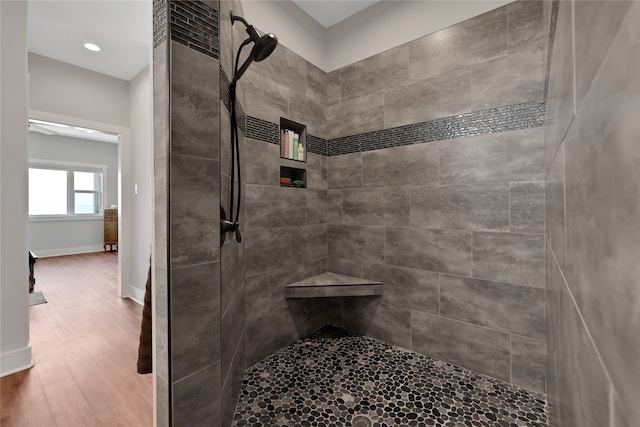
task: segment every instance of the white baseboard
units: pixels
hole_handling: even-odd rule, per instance
[[[103,245],[93,245],[91,246],[50,249],[37,250],[31,249],[37,256],[42,258],[58,256],[71,255],[86,253],[96,252],[100,252],[104,251]]]
[[[142,306],[144,305],[144,298],[145,290],[129,285],[124,287],[123,293],[123,297],[131,299],[137,303]]]
[[[0,354],[0,377],[2,377],[33,367],[32,355],[31,350],[31,345],[11,352]]]

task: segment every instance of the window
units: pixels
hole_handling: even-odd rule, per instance
[[[103,180],[106,173],[106,166],[98,165],[83,165],[40,163],[31,162],[29,169],[29,216],[76,216],[101,214],[103,209],[104,192],[103,187]]]

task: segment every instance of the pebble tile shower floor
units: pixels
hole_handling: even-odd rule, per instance
[[[548,426],[545,411],[545,396],[367,337],[354,334],[332,326],[326,326],[308,337],[281,350],[247,370],[234,417],[233,426],[350,426],[354,427],[387,426]]]

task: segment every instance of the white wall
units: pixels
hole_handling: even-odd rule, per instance
[[[105,187],[106,193],[105,208],[118,204],[118,148],[117,144],[29,132],[29,159],[36,159],[45,161],[82,163],[107,165],[107,175],[105,179]],[[33,251],[39,256],[54,256],[103,250],[103,220],[90,219],[52,220],[30,219],[29,224],[29,249]]]
[[[146,67],[134,78],[129,83],[130,139],[130,164],[131,208],[130,212],[131,228],[131,279],[129,293],[133,298],[139,301],[143,300],[153,236],[152,232],[153,216],[153,156],[152,147],[153,143],[152,128],[153,124],[152,103],[152,84],[150,67]],[[137,195],[134,188],[137,187]]]
[[[48,112],[70,117],[75,117],[125,127],[129,126],[128,82],[41,56],[29,52],[30,93],[29,100],[29,109],[34,110]]]
[[[33,118],[60,122],[117,133],[121,134],[119,145],[120,182],[119,217],[119,261],[122,296],[128,296],[140,301],[140,292],[131,292],[134,279],[131,272],[132,260],[142,257],[148,257],[148,249],[144,250],[144,254],[131,254],[132,243],[136,238],[134,234],[141,224],[131,224],[131,209],[133,185],[130,176],[135,165],[131,160],[130,133],[130,86],[128,82],[37,55],[29,52],[29,69],[31,76],[30,111]],[[152,108],[149,100],[149,115]],[[147,144],[153,144],[150,139]]]
[[[326,30],[289,0],[241,0],[248,21],[261,30],[275,33],[284,45],[323,70],[329,72],[440,30],[511,2],[507,1],[477,0],[443,1],[422,1],[384,0],[340,22]]]
[[[27,222],[26,212],[27,204],[27,8],[27,2],[7,1],[0,1],[0,189],[0,375],[3,376],[32,366],[31,351],[29,340]]]
[[[325,40],[325,29],[291,1],[287,0],[241,0],[245,19],[261,31],[274,33],[282,44],[315,65],[323,69],[326,61]],[[238,21],[235,26],[243,26]],[[229,19],[223,16],[219,19]]]

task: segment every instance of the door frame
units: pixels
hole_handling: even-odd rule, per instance
[[[118,148],[118,228],[119,232],[118,241],[118,295],[122,298],[129,298],[139,302],[136,295],[131,295],[126,291],[131,288],[131,267],[130,263],[131,255],[131,245],[130,241],[131,233],[130,215],[131,205],[130,148],[130,129],[126,127],[69,116],[30,109],[28,118],[99,130],[119,135]]]

